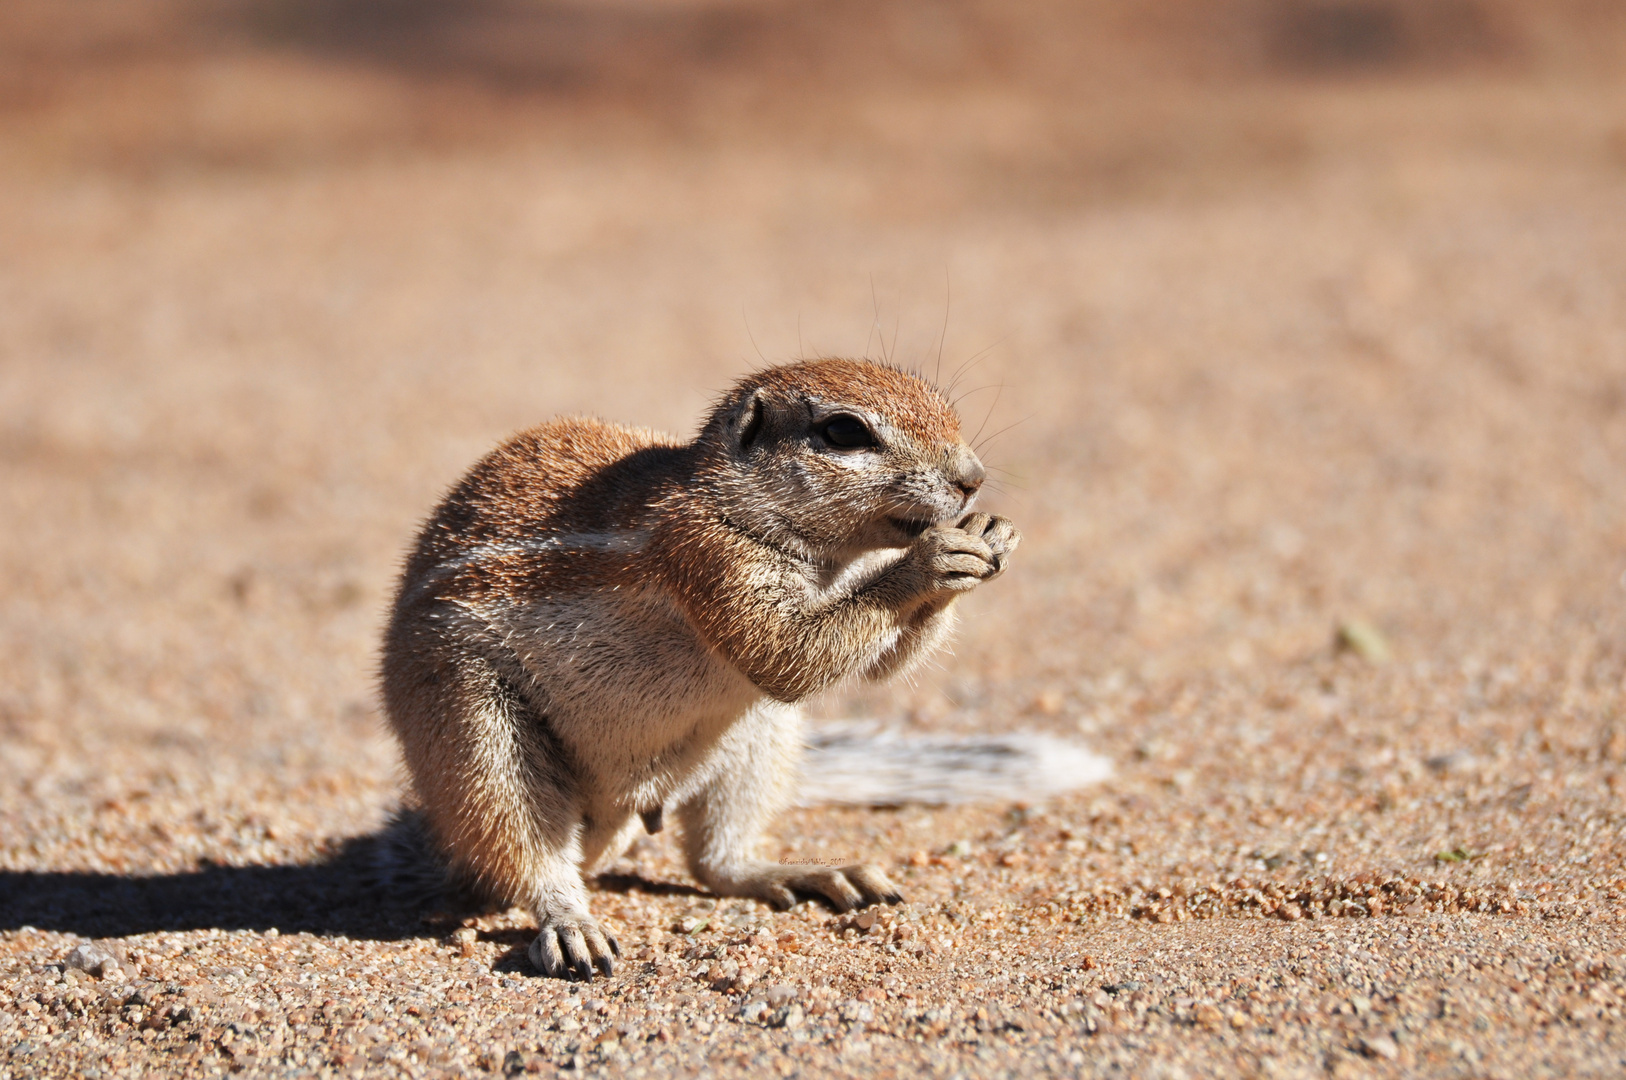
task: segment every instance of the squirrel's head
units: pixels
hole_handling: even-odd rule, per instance
[[[892,367],[866,360],[820,359],[772,367],[742,379],[722,400],[700,436],[723,475],[724,512],[737,524],[760,536],[800,547],[817,556],[835,558],[872,549],[905,546],[932,525],[957,518],[969,508],[985,478],[984,466],[961,437],[958,418],[943,394],[926,380]]]

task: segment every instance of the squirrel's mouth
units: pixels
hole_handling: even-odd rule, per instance
[[[921,535],[935,523],[933,518],[887,517],[888,523],[903,535],[911,539],[915,538]]]

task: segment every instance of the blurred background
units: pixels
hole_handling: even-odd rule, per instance
[[[1626,7],[1606,0],[646,0],[9,0],[0,7],[0,739],[7,864],[149,868],[278,857],[369,823],[394,796],[393,750],[380,734],[372,681],[375,644],[400,555],[438,495],[507,432],[566,411],[691,432],[714,394],[750,366],[813,353],[883,356],[957,379],[961,409],[1001,481],[992,498],[1029,536],[1013,573],[970,599],[956,652],[906,685],[837,694],[817,709],[947,730],[1028,725],[1071,733],[1178,789],[1216,761],[1266,780],[1287,734],[1345,725],[1327,775],[1532,738],[1599,760],[1619,712],[1626,501]],[[167,791],[201,809],[196,830],[153,833],[129,807]],[[1383,635],[1366,669],[1333,642],[1350,619]]]

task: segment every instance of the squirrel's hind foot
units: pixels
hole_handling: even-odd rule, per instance
[[[837,911],[844,912],[880,903],[897,904],[904,902],[901,893],[882,871],[869,864],[854,864],[838,867],[815,864],[785,864],[759,863],[722,885],[713,885],[713,890],[723,895],[748,896],[762,900],[779,910],[787,910],[795,905],[798,896],[812,896],[827,900]]]

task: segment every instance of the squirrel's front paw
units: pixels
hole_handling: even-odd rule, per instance
[[[981,513],[971,513],[952,526],[935,528],[923,535],[917,543],[924,546],[930,573],[937,588],[953,591],[965,591],[1004,572],[1008,556],[1021,544],[1021,534],[1008,519]]]
[[[883,872],[870,864],[855,864],[839,867],[833,867],[816,864],[779,864],[763,863],[754,866],[751,872],[738,878],[727,891],[733,895],[749,895],[765,901],[780,910],[787,910],[796,904],[797,894],[819,896],[826,899],[839,911],[846,911],[878,903],[899,904],[904,898]]]
[[[575,916],[543,918],[539,935],[530,945],[527,955],[534,966],[550,977],[564,977],[572,975],[583,980],[591,979],[594,967],[608,978],[613,972],[612,956],[620,956],[620,948],[614,937],[605,932],[590,915],[580,914]]]

